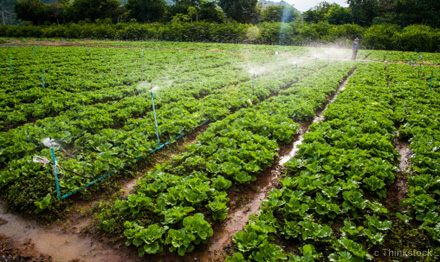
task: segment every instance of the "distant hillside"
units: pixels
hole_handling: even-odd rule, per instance
[[[174,5],[175,4],[173,0],[165,0],[165,2],[169,5]],[[125,3],[126,3],[129,1],[127,0],[119,0]]]
[[[290,4],[284,1],[276,2],[268,0],[259,0],[259,4],[260,3],[264,6],[275,6],[286,5],[290,5]]]

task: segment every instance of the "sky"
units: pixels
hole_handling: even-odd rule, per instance
[[[324,1],[326,0],[286,0],[284,1],[290,3],[288,4],[293,4],[295,8],[302,12],[304,12],[315,6],[319,3]],[[336,3],[342,6],[347,7],[348,7],[347,0],[327,0],[327,2],[332,3]],[[280,0],[271,0],[274,2],[280,2]]]

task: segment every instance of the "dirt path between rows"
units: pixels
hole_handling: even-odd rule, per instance
[[[93,210],[95,205],[99,205],[99,201],[95,200],[91,201],[78,201],[67,216],[61,221],[57,221],[48,225],[44,225],[31,219],[27,219],[15,214],[9,212],[4,202],[0,201],[0,239],[0,243],[6,243],[4,247],[0,246],[0,260],[15,261],[31,261],[78,262],[90,262],[94,261],[99,262],[105,261],[114,262],[143,261],[137,256],[136,252],[131,252],[127,248],[122,249],[116,248],[112,238],[99,237],[93,233],[93,229],[90,224],[93,219]],[[171,145],[169,149],[165,149],[157,154],[156,160],[146,165],[144,168],[146,172],[158,163],[170,160],[172,155],[180,153],[185,150],[185,145],[196,142],[196,137],[208,128],[210,124],[205,124],[198,128],[191,134],[178,140],[176,144]],[[122,184],[120,192],[113,192],[118,195],[121,191],[124,196],[134,189],[139,178],[121,179],[118,183]],[[2,254],[5,259],[1,258]]]
[[[93,232],[89,235],[90,223],[93,219],[93,208],[97,201],[91,203],[84,201],[75,205],[67,219],[48,225],[41,225],[33,220],[29,220],[8,212],[4,203],[0,201],[0,233],[9,244],[10,250],[16,250],[15,256],[21,258],[23,253],[28,259],[38,261],[72,262],[91,261],[110,261],[115,262],[124,261],[145,261],[138,257],[134,249],[127,248],[117,241],[96,236]],[[281,148],[274,165],[264,171],[256,182],[244,189],[241,189],[240,193],[232,194],[228,219],[214,227],[214,237],[210,239],[208,243],[199,250],[184,257],[166,253],[160,259],[165,262],[190,261],[224,261],[224,252],[232,246],[232,236],[244,228],[250,214],[257,214],[261,204],[271,189],[278,187],[280,175],[284,170],[283,164],[293,157],[298,150],[298,145],[301,144],[303,135],[307,132],[310,124],[323,120],[323,113],[329,104],[335,100],[339,90],[343,90],[349,78],[339,85],[337,92],[329,98],[325,108],[319,111],[313,121],[301,124],[300,132],[295,138],[294,142]],[[184,145],[196,142],[196,136],[204,131],[209,125],[205,125],[189,136],[184,140],[179,140],[177,144],[177,153],[183,150]],[[121,183],[122,195],[126,195],[133,191],[139,178],[133,178]],[[160,156],[160,160],[156,161],[147,166],[145,172],[157,163],[169,160],[175,152]],[[46,260],[37,260],[42,258]]]
[[[300,124],[300,130],[291,144],[281,147],[278,156],[275,160],[274,164],[259,175],[257,181],[252,183],[245,191],[240,193],[241,198],[233,197],[230,206],[228,218],[220,224],[214,227],[214,236],[210,238],[207,245],[200,251],[190,255],[190,258],[182,261],[189,261],[217,262],[224,261],[225,254],[232,248],[232,237],[238,232],[243,230],[251,214],[257,215],[261,205],[271,190],[280,186],[279,180],[280,176],[285,170],[284,164],[294,157],[299,150],[298,146],[302,143],[304,135],[308,132],[310,125],[324,120],[323,114],[331,103],[335,101],[340,91],[344,90],[349,79],[355,70],[352,70],[347,77],[339,86],[334,95],[330,96],[324,108],[316,113],[315,118],[309,122]]]

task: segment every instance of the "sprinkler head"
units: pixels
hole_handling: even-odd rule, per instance
[[[57,147],[61,146],[56,142],[55,141],[55,140],[51,138],[44,138],[42,141],[42,142],[45,146],[49,148]]]

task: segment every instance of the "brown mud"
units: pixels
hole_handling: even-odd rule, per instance
[[[68,262],[71,261],[107,261],[122,262],[128,260],[104,244],[90,236],[85,236],[75,233],[67,233],[63,232],[62,228],[56,225],[42,225],[38,223],[7,212],[3,202],[0,202],[0,217],[8,223],[0,226],[0,234],[5,236],[6,242],[10,244],[13,256],[28,256],[32,258],[46,258],[46,260],[36,260],[41,261]]]
[[[407,196],[408,188],[407,184],[409,175],[411,171],[410,168],[410,162],[409,160],[412,153],[408,147],[410,142],[397,139],[398,130],[395,135],[394,144],[396,149],[400,155],[400,158],[398,159],[399,165],[399,171],[396,175],[395,182],[387,187],[387,197],[383,201],[384,205],[388,208],[396,211],[397,212],[402,212],[406,209],[399,204]]]
[[[19,261],[48,262],[53,262],[52,258],[49,256],[36,251],[34,246],[29,239],[24,239],[23,241],[19,242],[14,241],[2,234],[0,234],[0,262],[7,261]]]
[[[103,237],[98,237],[93,231],[93,211],[99,200],[109,199],[108,192],[90,201],[77,201],[68,214],[62,221],[56,221],[47,225],[10,213],[4,203],[0,201],[0,235],[10,243],[8,250],[14,250],[14,253],[6,253],[0,247],[0,254],[10,255],[21,258],[20,256],[28,258],[28,260],[42,261],[67,262],[74,261],[78,262],[103,261],[119,262],[134,261],[141,261],[136,252],[132,252],[132,250],[122,249],[115,245],[114,240]],[[170,160],[172,155],[185,151],[185,146],[196,141],[196,137],[208,128],[208,123],[199,127],[192,133],[178,140],[176,143],[169,146],[155,155],[154,160],[144,164],[144,171],[152,168],[155,164]],[[130,179],[122,178],[115,182],[121,185],[119,192],[113,192],[113,195],[123,194],[127,194],[135,188],[136,182],[139,178]],[[40,256],[47,260],[38,260]]]

